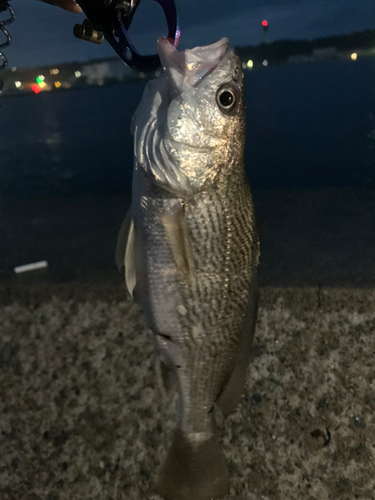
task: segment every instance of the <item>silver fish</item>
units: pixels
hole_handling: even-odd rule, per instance
[[[158,48],[164,71],[160,77],[148,83],[132,122],[135,154],[131,211],[124,224],[119,242],[125,238],[125,277],[129,292],[137,297],[153,335],[154,346],[159,358],[161,370],[166,385],[172,373],[178,383],[179,399],[176,430],[170,450],[160,472],[157,487],[161,496],[167,500],[205,500],[224,497],[229,489],[228,475],[214,422],[214,408],[219,407],[225,416],[235,410],[240,401],[244,386],[255,322],[258,297],[256,279],[259,250],[252,199],[244,168],[244,140],[245,126],[242,65],[225,38],[207,46],[179,52],[165,38],[159,39]]]

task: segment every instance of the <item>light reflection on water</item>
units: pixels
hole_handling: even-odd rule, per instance
[[[375,182],[374,163],[375,111],[375,58],[355,62],[339,61],[300,65],[272,67],[245,73],[247,110],[246,167],[253,188],[301,187],[347,185]],[[56,94],[32,95],[4,100],[0,116],[0,197],[45,196],[57,194],[69,194],[129,192],[133,157],[132,139],[129,133],[131,118],[140,99],[144,83],[132,83]]]

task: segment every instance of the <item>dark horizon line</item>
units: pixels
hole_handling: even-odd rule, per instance
[[[271,46],[278,43],[287,42],[295,44],[308,42],[309,43],[319,42],[332,39],[355,35],[359,35],[368,33],[372,33],[375,38],[375,28],[373,29],[366,29],[362,31],[356,31],[348,33],[344,33],[339,35],[331,35],[309,39],[297,39],[283,38],[275,40],[271,42],[262,42],[255,45],[237,45],[233,47],[242,51],[248,49],[253,49],[258,48],[264,45]],[[21,66],[16,68],[24,71],[36,69],[46,69],[55,64],[65,66],[79,64],[79,65],[101,63],[99,62],[117,61],[122,60],[117,55],[106,57],[96,58],[83,61],[75,60],[57,63],[45,64],[38,66]],[[12,71],[11,67],[3,70],[2,74]]]

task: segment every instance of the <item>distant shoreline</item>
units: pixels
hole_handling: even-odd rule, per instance
[[[59,92],[76,88],[84,88],[108,85],[116,83],[129,83],[157,76],[158,72],[147,73],[138,73],[127,67],[117,56],[103,59],[96,59],[84,62],[74,62],[31,68],[10,68],[1,73],[0,77],[4,82],[4,88],[1,97],[7,97],[49,91]],[[236,47],[237,52],[242,61],[245,70],[272,65],[318,62],[325,60],[356,60],[375,56],[375,29],[351,34],[320,38],[312,40],[279,40],[268,43],[264,42],[256,46],[246,46]],[[41,75],[43,80],[39,81]]]

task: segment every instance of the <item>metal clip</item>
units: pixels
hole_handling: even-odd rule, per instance
[[[4,2],[0,1],[0,12],[9,11],[9,17],[1,22],[0,20],[0,31],[6,38],[5,42],[0,43],[0,49],[8,46],[11,42],[11,37],[9,33],[4,27],[12,23],[15,19],[14,11],[13,10],[8,3],[9,2]],[[2,61],[0,68],[1,69],[6,67],[8,63],[7,59],[4,54],[0,50],[0,58]]]
[[[93,28],[87,17],[82,24],[75,24],[73,31],[75,37],[84,40],[92,42],[97,44],[101,44],[104,39],[104,35],[102,31],[99,31]]]
[[[139,71],[144,72],[153,71],[160,67],[160,61],[158,55],[146,56],[139,54],[129,37],[128,30],[140,0],[76,0],[84,12],[91,25],[92,33],[88,32],[87,37],[82,36],[84,22],[81,28],[75,26],[74,30],[79,34],[78,38],[88,39],[97,43],[95,32],[102,33],[106,39],[124,62],[129,66]],[[167,20],[168,30],[168,38],[172,44],[177,47],[179,40],[180,34],[178,14],[175,0],[156,0],[162,7]]]
[[[8,46],[11,42],[11,38],[8,31],[4,27],[12,23],[15,19],[15,15],[13,9],[9,5],[9,3],[5,0],[0,0],[0,13],[7,11],[9,12],[9,16],[6,20],[0,21],[0,33],[4,33],[2,34],[5,35],[6,39],[3,43],[0,43],[0,49]],[[8,63],[6,56],[0,51],[0,70],[5,69]],[[0,93],[1,95],[4,85],[4,81],[0,77]]]

